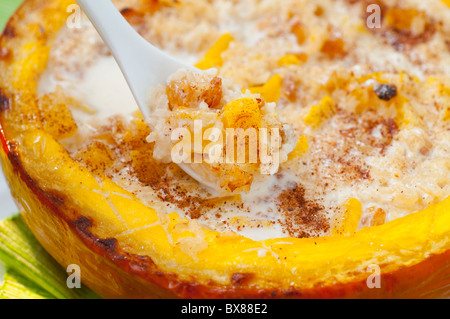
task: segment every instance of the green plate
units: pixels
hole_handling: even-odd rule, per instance
[[[24,0],[0,0],[0,28],[3,29],[5,25],[9,18],[15,10],[22,2]]]

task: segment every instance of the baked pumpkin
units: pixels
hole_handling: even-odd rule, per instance
[[[82,268],[82,282],[104,298],[387,298],[425,298],[450,297],[450,197],[421,211],[355,232],[354,215],[350,215],[328,236],[304,238],[287,237],[262,240],[253,240],[233,232],[220,232],[204,227],[195,220],[175,214],[160,214],[102,173],[102,167],[98,166],[98,171],[86,168],[63,147],[59,141],[77,129],[63,104],[50,98],[43,108],[37,94],[38,82],[47,65],[49,53],[58,31],[68,19],[67,8],[75,1],[67,0],[27,0],[10,20],[2,35],[0,46],[0,78],[1,161],[12,192],[25,222],[47,251],[64,267],[76,263]],[[306,117],[306,121],[318,125],[337,110],[325,97]],[[168,1],[138,1],[149,13]],[[378,265],[381,287],[375,288],[369,284],[374,271],[373,265]],[[95,158],[101,158],[103,164],[110,159],[107,151],[94,145]],[[348,214],[359,209],[357,200],[351,200],[346,204]],[[64,119],[64,126],[50,115],[53,111]],[[306,149],[304,139],[300,139],[298,153]],[[296,99],[294,95],[286,88],[285,99]],[[333,50],[334,44],[317,48],[322,51]],[[325,58],[334,59],[336,54],[331,51]],[[345,85],[337,81],[327,87]],[[294,66],[302,62],[293,56]],[[121,11],[127,16],[133,8]],[[340,45],[339,55],[345,54]]]

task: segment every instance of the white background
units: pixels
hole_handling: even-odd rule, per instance
[[[0,220],[4,220],[3,219],[12,215],[18,212],[17,208],[10,194],[10,192],[5,180],[3,173],[3,172],[0,168]]]
[[[12,215],[18,212],[17,208],[10,194],[10,192],[4,177],[3,172],[0,168],[0,220],[4,220],[3,219]],[[4,271],[3,266],[0,261],[0,284],[2,283],[3,279],[3,273]]]

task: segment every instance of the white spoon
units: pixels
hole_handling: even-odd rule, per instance
[[[148,119],[151,115],[150,109],[146,102],[148,95],[150,89],[155,87],[160,84],[166,84],[168,78],[180,69],[195,70],[200,71],[190,65],[185,64],[166,54],[152,45],[146,40],[140,36],[119,12],[110,0],[77,0],[77,2],[86,14],[106,44],[110,49],[118,64],[129,86],[144,117]],[[214,196],[225,195],[218,193],[216,183],[212,174],[210,180],[206,180],[209,176],[201,176],[196,170],[195,164],[187,164],[183,163],[177,165],[189,175],[200,183]]]

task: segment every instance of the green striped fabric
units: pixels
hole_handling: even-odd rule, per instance
[[[97,298],[99,297],[86,287],[78,289],[69,289],[67,285],[67,280],[68,276],[64,269],[46,252],[27,227],[18,215],[0,222],[0,260],[6,267],[6,272],[3,283],[0,286],[0,298],[15,299],[85,299]]]
[[[0,29],[4,30],[3,29],[5,25],[9,18],[15,10],[22,2],[22,0],[0,0]]]

